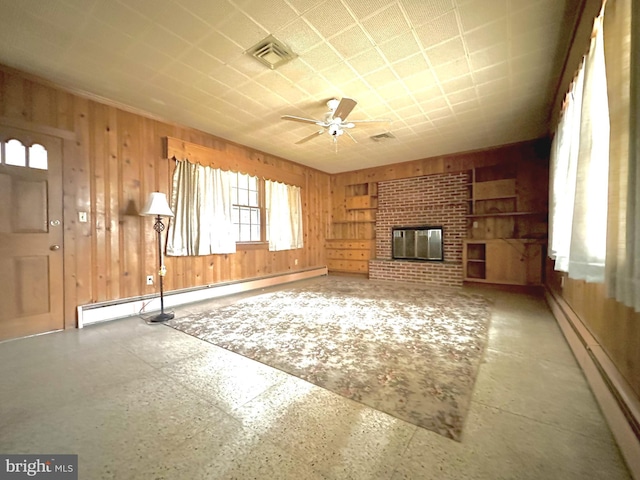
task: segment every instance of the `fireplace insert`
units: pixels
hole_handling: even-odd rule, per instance
[[[440,226],[435,227],[431,226],[420,226],[418,227],[394,227],[392,230],[392,259],[428,261],[443,261],[443,228]]]

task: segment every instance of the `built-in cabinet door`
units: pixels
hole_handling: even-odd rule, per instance
[[[63,270],[62,141],[58,138],[0,125],[0,340],[25,336],[63,328]]]
[[[524,245],[517,240],[513,241],[507,239],[502,241],[491,241],[486,243],[486,280],[490,282],[519,285],[523,285],[527,284],[527,258]]]

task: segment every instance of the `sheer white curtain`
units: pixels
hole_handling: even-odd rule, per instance
[[[604,282],[604,266],[606,254],[609,153],[609,135],[610,131],[602,21],[602,15],[595,19],[590,49],[585,59],[584,68],[584,81],[575,195],[568,273],[570,278],[581,279],[591,282]]]
[[[167,255],[178,256],[187,256],[232,253],[236,252],[236,245],[232,220],[231,185],[229,173],[221,170],[194,164],[187,161],[176,161],[176,167],[173,178],[172,207],[175,217],[168,231]]]
[[[584,77],[584,69],[581,67],[569,93],[566,98],[565,107],[552,144],[550,172],[550,199],[549,254],[551,258],[555,260],[555,270],[568,272],[575,197],[581,118]]]
[[[303,240],[302,209],[300,187],[288,185],[281,183],[267,180],[265,183],[265,195],[268,220],[267,226],[268,228],[269,250],[274,251],[303,248]]]
[[[626,305],[640,312],[640,195],[638,191],[640,183],[637,150],[629,146],[638,144],[637,135],[634,140],[630,133],[633,125],[638,129],[638,120],[632,115],[631,100],[631,8],[631,0],[618,0],[607,3],[604,30],[605,52],[608,82],[608,94],[610,107],[611,129],[609,186],[608,235],[607,254],[605,266],[605,284],[608,296],[616,299]]]

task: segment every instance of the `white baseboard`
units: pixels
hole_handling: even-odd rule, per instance
[[[171,308],[177,306],[253,290],[320,276],[327,275],[327,267],[323,266],[289,273],[209,285],[197,288],[165,292],[164,297],[164,308]],[[111,302],[103,302],[77,306],[78,328],[82,328],[87,325],[119,318],[127,317],[160,310],[160,299],[158,294],[154,295],[124,299]]]
[[[622,376],[601,346],[575,313],[563,299],[547,289],[545,293],[547,301],[587,380],[632,475],[635,480],[640,480],[640,440],[634,430],[634,425],[640,425],[640,402],[628,383]]]

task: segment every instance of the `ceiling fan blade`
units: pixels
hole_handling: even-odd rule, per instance
[[[338,117],[344,121],[353,109],[357,103],[355,100],[348,98],[342,98],[335,111],[333,114],[333,118],[338,118]]]
[[[318,120],[288,115],[282,115],[281,119],[294,121],[303,123],[307,123],[316,124],[322,126],[323,126],[324,122]]]
[[[296,144],[300,144],[305,143],[320,135],[324,133],[325,130],[320,130],[294,143]]]

